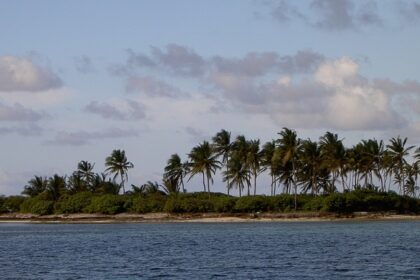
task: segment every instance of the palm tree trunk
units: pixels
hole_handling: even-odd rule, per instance
[[[276,193],[277,183],[275,179],[274,181],[273,190],[273,194],[275,197]]]
[[[295,170],[295,164],[293,160],[292,162],[292,176],[294,187],[294,201],[295,211],[297,211],[297,187]]]
[[[254,197],[256,194],[256,186],[257,176],[258,175],[254,174]]]
[[[230,193],[229,178],[227,178],[227,187],[226,185],[227,189],[227,195],[231,194]],[[228,174],[229,170],[228,168],[227,161],[226,162],[226,174]]]
[[[202,178],[204,190],[204,192],[206,192],[206,188],[205,179],[204,171],[202,174]]]
[[[210,195],[210,179],[208,175],[207,177],[207,186],[208,192]]]
[[[122,173],[121,176],[121,185],[123,190],[123,194],[125,194],[124,179]]]
[[[181,175],[181,182],[182,188],[182,192],[185,193],[185,189],[183,179]]]

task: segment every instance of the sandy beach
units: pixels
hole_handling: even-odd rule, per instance
[[[362,212],[349,215],[338,215],[331,213],[312,213],[266,213],[244,214],[230,214],[208,213],[180,214],[158,213],[137,214],[123,213],[115,215],[95,214],[60,214],[40,216],[31,214],[24,214],[20,213],[14,214],[6,214],[0,215],[0,223],[164,223],[193,223],[198,222],[203,223],[260,222],[308,222],[331,221],[371,220],[420,220],[420,215],[403,215],[384,213],[372,213]]]

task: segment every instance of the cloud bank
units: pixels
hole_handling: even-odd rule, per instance
[[[31,92],[42,91],[50,89],[57,88],[62,86],[62,81],[57,75],[47,68],[36,65],[30,59],[13,56],[0,56],[0,91],[12,92],[15,91],[27,91]]]

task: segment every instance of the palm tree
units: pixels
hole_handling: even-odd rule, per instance
[[[241,135],[239,135],[232,144],[231,153],[231,157],[235,157],[237,160],[241,160],[243,163],[243,168],[247,169],[249,172],[250,166],[248,157],[249,151],[249,146],[250,142],[246,140],[245,136]],[[249,197],[250,193],[250,185],[251,184],[247,185],[247,194]]]
[[[406,147],[407,138],[402,139],[398,136],[397,138],[392,138],[389,145],[387,145],[391,157],[394,164],[394,177],[399,185],[400,192],[403,191],[403,186],[405,182],[405,167],[407,163],[405,157],[409,155],[409,151],[415,147],[413,146]]]
[[[166,179],[163,179],[163,184],[161,185],[165,193],[170,195],[171,194],[175,194],[179,193],[179,185],[177,181],[173,179],[168,178],[164,178]]]
[[[193,148],[189,154],[190,162],[191,174],[189,180],[197,174],[201,172],[202,176],[204,191],[210,192],[210,181],[213,182],[212,176],[220,166],[221,163],[217,160],[217,155],[214,154],[209,142],[205,141],[204,142]],[[205,180],[207,177],[207,190],[206,189],[206,184]]]
[[[185,175],[185,167],[189,165],[187,164],[182,164],[181,159],[178,154],[173,154],[167,162],[167,164],[165,168],[164,169],[164,181],[168,180],[177,185],[177,189],[181,184],[182,188],[182,191],[185,192],[184,184],[183,180]]]
[[[214,152],[218,157],[222,157],[221,163],[226,166],[226,172],[228,172],[228,168],[227,163],[229,159],[229,156],[231,152],[232,145],[230,140],[231,138],[231,133],[223,129],[219,132],[212,138],[213,144],[212,144]],[[230,188],[229,179],[227,179],[227,193],[229,196]]]
[[[47,189],[48,182],[47,178],[35,175],[35,177],[33,179],[29,180],[27,185],[25,186],[23,192],[22,190],[22,194],[27,195],[31,197],[34,197],[43,192]]]
[[[417,184],[418,175],[419,171],[419,167],[418,162],[415,162],[411,164],[413,165],[407,164],[406,166],[406,170],[407,178],[404,184],[404,193],[413,197],[417,196],[416,195],[416,191],[420,190],[419,189],[419,187]]]
[[[95,164],[91,164],[90,162],[86,161],[82,160],[84,161],[80,161],[77,166],[77,172],[78,174],[84,182],[89,189],[95,176],[93,169]]]
[[[113,151],[110,156],[107,157],[105,161],[105,165],[107,168],[105,171],[109,173],[114,174],[114,181],[119,175],[121,180],[120,184],[123,190],[124,195],[125,193],[124,182],[129,179],[128,178],[128,169],[130,169],[134,167],[133,163],[132,163],[128,161],[124,150],[113,150]]]
[[[341,140],[338,139],[338,135],[330,132],[326,132],[326,134],[320,138],[320,144],[324,167],[328,169],[332,176],[332,180],[331,185],[332,188],[336,188],[335,182],[340,174],[342,178],[342,183],[343,191],[345,188],[344,172],[345,160],[346,160],[345,149]]]
[[[297,161],[301,148],[301,140],[297,137],[297,133],[293,130],[287,128],[283,128],[283,130],[278,133],[281,137],[277,140],[279,149],[280,150],[283,167],[290,163],[291,165],[291,180],[293,181],[294,189],[295,211],[297,210],[297,190],[296,173]]]
[[[252,173],[254,180],[254,196],[256,195],[256,191],[257,185],[256,187],[258,173],[259,174],[261,171],[260,165],[261,163],[261,159],[262,155],[259,146],[260,142],[259,138],[258,140],[254,140],[248,141],[248,143],[247,164],[252,172]]]
[[[275,193],[276,182],[275,178],[276,172],[276,165],[274,159],[275,149],[276,149],[275,145],[275,141],[271,141],[264,144],[262,148],[261,155],[261,164],[264,168],[269,170],[269,174],[271,178],[271,195],[274,195]]]
[[[80,174],[76,171],[67,179],[68,189],[71,194],[75,194],[81,192],[87,191],[87,185]]]
[[[229,181],[229,188],[235,186],[238,188],[240,198],[242,195],[242,190],[244,189],[245,185],[250,186],[250,174],[249,170],[246,166],[246,162],[243,161],[239,154],[233,154],[227,163],[229,167],[226,171],[223,172],[224,177],[223,178],[224,181]]]
[[[310,190],[312,194],[317,194],[319,191],[319,181],[322,173],[321,168],[322,163],[321,150],[317,142],[314,142],[309,139],[302,141],[302,150],[299,157],[299,160],[301,164],[301,169],[298,174],[299,180],[302,186],[305,193]]]
[[[66,181],[65,177],[60,176],[56,174],[54,176],[49,178],[46,190],[49,196],[53,201],[57,201],[62,194],[66,192]]]

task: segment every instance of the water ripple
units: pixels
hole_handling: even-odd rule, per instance
[[[267,279],[351,279],[355,278],[372,279],[418,279],[420,275],[420,265],[418,261],[420,254],[420,222],[410,221],[406,222],[351,222],[285,223],[161,224],[69,225],[0,225],[0,275],[5,279]]]

